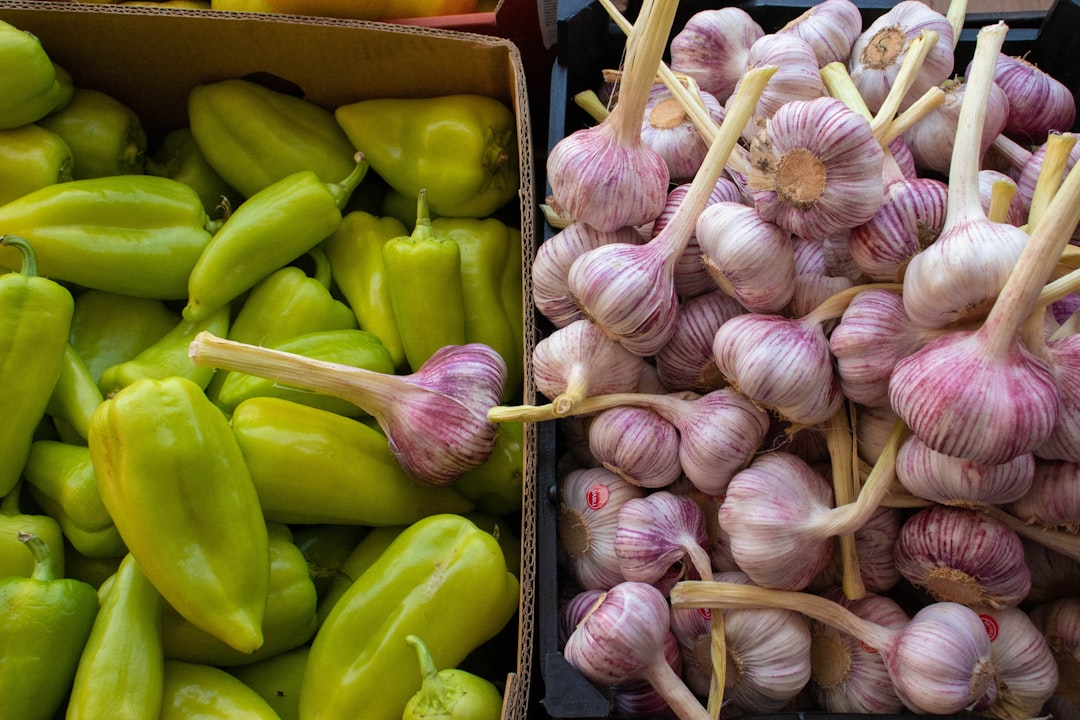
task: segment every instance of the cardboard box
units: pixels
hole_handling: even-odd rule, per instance
[[[170,130],[186,125],[187,92],[197,84],[244,76],[272,78],[328,109],[357,100],[380,97],[418,97],[457,93],[478,93],[501,99],[515,111],[521,171],[518,214],[524,249],[523,268],[530,267],[536,231],[531,124],[524,73],[518,48],[509,40],[455,31],[343,20],[57,2],[0,2],[0,19],[38,35],[51,58],[71,73],[76,85],[98,89],[129,105],[139,115],[152,142]],[[520,577],[522,590],[518,620],[518,652],[516,668],[508,668],[503,720],[525,717],[530,683],[535,565],[534,523],[536,488],[536,433],[529,427],[525,441],[526,460]],[[526,358],[528,363],[535,334],[532,314],[526,314]],[[535,402],[530,370],[526,375],[525,402]]]

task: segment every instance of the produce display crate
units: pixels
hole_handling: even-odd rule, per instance
[[[141,119],[152,144],[171,130],[186,124],[187,92],[197,84],[244,76],[295,94],[330,109],[349,102],[378,97],[426,97],[457,93],[480,93],[503,101],[515,112],[521,177],[515,222],[519,222],[524,246],[523,269],[530,266],[537,228],[533,168],[532,133],[525,77],[519,49],[507,39],[450,30],[358,21],[95,4],[32,2],[0,2],[0,19],[37,35],[54,61],[72,74],[75,84],[105,92],[131,107]],[[536,430],[526,428],[520,571],[521,593],[517,626],[518,649],[516,665],[506,679],[503,719],[524,718],[529,698],[535,595],[535,516],[537,452]],[[535,331],[531,313],[527,313],[525,358],[528,363]],[[524,392],[527,403],[535,400],[529,371]]]
[[[537,608],[536,677],[535,700],[547,717],[598,720],[607,717],[612,706],[609,694],[586,679],[563,658],[558,640],[558,610],[561,598],[557,557],[557,526],[559,510],[557,466],[561,451],[557,421],[546,421],[538,428]],[[559,3],[557,57],[552,67],[547,144],[537,151],[537,171],[543,173],[546,153],[567,134],[596,123],[573,100],[575,93],[600,88],[603,69],[618,68],[625,49],[625,37],[597,0],[563,0]],[[1075,59],[1080,48],[1080,1],[1056,0],[1047,11],[1022,11],[1006,13],[968,13],[956,51],[955,65],[960,73],[973,56],[977,29],[1002,19],[1010,28],[1001,52],[1023,56],[1065,84],[1080,103],[1080,66]],[[719,2],[715,0],[681,0],[672,27],[676,33],[695,12],[734,5],[747,11],[767,33],[776,31],[817,3],[810,0],[744,0],[740,2]],[[863,13],[864,27],[895,4],[895,0],[854,0]],[[794,712],[751,716],[758,720],[799,720],[803,718],[858,717],[817,713]],[[640,0],[630,0],[625,15],[632,20],[641,6]],[[540,235],[544,240],[558,231],[545,223]],[[541,316],[537,321],[541,332],[552,330]],[[860,717],[890,720],[900,716],[877,715]],[[552,188],[546,185],[545,198]],[[1080,119],[1072,130],[1080,128]]]

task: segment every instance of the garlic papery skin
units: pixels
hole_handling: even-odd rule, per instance
[[[1034,461],[1033,478],[1027,493],[1009,504],[1007,511],[1029,524],[1060,528],[1072,533],[1080,532],[1080,464],[1068,461],[1040,459]]]
[[[486,417],[489,409],[499,403],[506,383],[507,365],[499,353],[489,346],[479,343],[445,346],[437,350],[416,371],[408,375],[394,375],[227,340],[203,330],[193,339],[188,352],[192,363],[200,367],[214,367],[270,379],[282,384],[329,395],[349,401],[372,415],[386,436],[392,453],[406,473],[423,483],[444,486],[485,462],[494,449],[498,426]]]
[[[1030,490],[1035,474],[1036,462],[1033,454],[1025,453],[999,464],[985,464],[937,452],[913,435],[907,439],[898,452],[896,474],[901,485],[914,496],[939,504],[974,508],[989,505],[1010,503],[1023,497]]]
[[[737,300],[721,290],[714,291],[682,301],[677,319],[675,331],[667,344],[656,352],[654,357],[655,365],[660,381],[668,391],[691,391],[703,393],[723,387],[726,382],[718,371],[713,358],[712,344],[716,331],[724,322],[747,311]]]
[[[1001,522],[977,510],[939,505],[933,505],[916,513],[905,521],[895,546],[895,560],[898,571],[911,583],[924,589],[939,601],[957,602],[975,608],[998,608],[1017,606],[1025,597],[1031,585],[1030,572],[1025,564],[1023,547],[1019,537]]]
[[[812,47],[797,35],[772,33],[762,36],[751,47],[746,59],[746,70],[774,65],[778,70],[763,91],[751,119],[745,124],[742,136],[747,143],[757,134],[758,128],[775,115],[782,106],[794,101],[806,101],[825,96],[825,89],[819,73],[816,56]]]
[[[581,254],[600,245],[612,243],[643,244],[646,239],[636,228],[627,227],[611,232],[603,232],[581,222],[575,222],[564,228],[539,245],[530,271],[532,279],[532,295],[535,307],[556,327],[563,327],[576,320],[584,319],[584,314],[572,297],[566,279],[570,266]]]
[[[614,544],[618,523],[618,513],[622,506],[631,499],[644,497],[645,491],[628,483],[616,474],[603,468],[585,468],[568,472],[558,482],[559,509],[557,541],[560,558],[570,577],[583,589],[606,590],[624,580],[614,550]]]
[[[1013,57],[1003,53],[999,56],[995,71],[994,80],[1009,99],[1010,109],[1003,132],[1013,139],[1024,144],[1037,145],[1043,143],[1051,132],[1065,132],[1071,129],[1076,119],[1076,107],[1072,92],[1066,85],[1022,57]]]
[[[614,684],[636,679],[646,679],[665,699],[681,720],[708,720],[711,716],[670,666],[665,655],[666,637],[670,632],[670,608],[664,595],[651,585],[626,581],[617,585],[604,594],[603,598],[581,621],[568,639],[563,651],[566,660],[592,682]]]
[[[670,221],[657,236],[641,246],[616,244],[605,245],[586,252],[573,263],[568,274],[568,283],[573,295],[588,317],[634,354],[651,356],[670,339],[679,305],[674,286],[674,264],[684,252],[693,234],[697,217],[705,206],[737,141],[738,130],[743,126],[767,81],[775,72],[775,68],[760,68],[745,75],[706,157],[689,190]]]
[[[762,218],[755,208],[740,203],[720,202],[707,206],[698,217],[696,225],[696,237],[702,252],[702,263],[716,285],[750,311],[768,313],[780,311],[791,300],[795,275],[794,254],[791,233]]]
[[[797,317],[807,315],[827,300],[837,294],[852,287],[854,283],[850,277],[842,274],[834,274],[827,255],[825,242],[801,238],[793,236],[792,240],[795,265],[794,291],[788,307],[788,314]]]
[[[627,580],[656,584],[676,563],[685,562],[699,578],[712,579],[711,562],[705,548],[708,540],[702,509],[692,498],[658,489],[642,498],[629,500],[620,508],[614,546],[622,574]]]
[[[1017,187],[1016,181],[1004,173],[996,170],[988,169],[979,170],[979,184],[981,201],[984,209],[989,217],[994,184],[1000,182],[1011,186],[1013,194],[1007,207],[1005,218],[994,220],[1019,227],[1027,221],[1027,213],[1023,201],[1016,192]]]
[[[894,564],[894,546],[902,525],[901,510],[883,506],[876,509],[869,519],[854,534],[860,575],[865,591],[872,593],[886,593],[902,579]],[[839,552],[834,552],[826,568],[808,585],[807,590],[813,591],[841,585],[843,577],[842,559]]]
[[[892,677],[894,688],[906,707],[916,713],[947,714],[959,712],[980,702],[991,703],[996,694],[994,683],[990,642],[981,620],[973,610],[957,603],[932,603],[919,609],[905,626],[895,629],[865,620],[838,603],[809,593],[776,590],[731,583],[700,581],[682,581],[671,590],[670,598],[673,608],[709,607],[726,609],[754,607],[770,607],[792,610],[847,632],[881,653]]]
[[[941,83],[953,73],[953,33],[951,24],[945,16],[917,0],[902,0],[876,19],[855,40],[848,61],[848,70],[870,111],[876,113],[880,108],[895,80],[910,44],[924,30],[935,31],[941,37],[923,63],[916,79],[905,98],[910,101],[924,94],[926,90]]]
[[[746,11],[736,7],[701,10],[691,16],[670,42],[671,70],[690,76],[695,80],[700,89],[713,95],[723,103],[730,96],[747,68],[747,56],[752,45],[765,34],[763,29]]]
[[[644,488],[663,488],[674,482],[683,472],[679,463],[679,436],[675,427],[654,411],[647,408],[627,406],[607,409],[590,418],[587,428],[590,452],[603,467],[618,474],[631,484]]]
[[[1048,707],[1055,717],[1066,719],[1076,716],[1071,714],[1080,710],[1080,598],[1070,597],[1041,604],[1030,610],[1029,617],[1044,635],[1058,665],[1059,680],[1055,694],[1049,700]]]
[[[1046,637],[1023,610],[1016,607],[984,610],[980,613],[991,639],[992,657],[998,691],[996,699],[986,708],[980,710],[978,714],[1002,720],[1026,720],[1038,716],[1058,685],[1059,675],[1057,664]]]
[[[534,381],[538,390],[552,400],[554,416],[565,415],[584,398],[605,393],[632,391],[637,388],[644,362],[642,358],[629,352],[621,345],[604,334],[598,326],[583,318],[557,329],[537,342],[532,353]]]
[[[846,62],[851,53],[855,41],[862,32],[862,17],[858,6],[850,0],[823,0],[790,21],[777,31],[780,34],[790,33],[798,36],[807,42],[814,51],[820,68],[831,62]]]
[[[566,641],[575,628],[594,605],[601,600],[604,590],[597,589],[575,591],[570,598],[561,604],[558,610],[557,634],[559,647],[563,647]]]
[[[829,335],[829,347],[834,357],[841,390],[850,401],[869,407],[881,407],[889,404],[888,388],[893,368],[899,361],[927,343],[937,334],[918,327],[907,318],[901,295],[888,290],[871,288],[858,293],[845,308],[839,322]]]
[[[646,105],[640,139],[659,154],[667,164],[670,180],[677,183],[692,179],[703,161],[709,146],[695,125],[686,114],[679,102],[663,84],[658,84],[653,87]],[[714,96],[699,90],[697,97],[713,121],[718,125],[723,121],[724,107]]]
[[[811,691],[816,702],[826,711],[834,713],[881,714],[901,713],[905,706],[895,692],[889,672],[880,653],[848,633],[822,622],[810,621],[812,642]],[[897,602],[886,596],[870,593],[857,600],[849,600],[838,587],[821,593],[824,597],[840,604],[863,619],[898,631],[911,619]]]
[[[855,264],[872,280],[888,282],[901,282],[909,260],[936,240],[944,225],[947,205],[948,187],[944,182],[930,178],[916,178],[892,182],[884,189],[884,200],[880,209],[866,222],[852,229],[848,236],[848,249]]]
[[[751,146],[751,163],[748,178],[755,207],[763,218],[798,236],[808,239],[817,239],[856,227],[870,219],[882,205],[884,188],[882,172],[884,152],[872,132],[869,121],[834,98],[821,97],[813,100],[791,101],[782,105],[755,136]]]
[[[713,341],[713,352],[717,367],[732,386],[759,404],[775,411],[784,419],[796,425],[814,425],[832,416],[844,400],[835,373],[828,339],[817,322],[758,313],[746,313],[732,318],[719,327]]]
[[[1050,340],[1036,350],[1047,366],[1059,393],[1060,405],[1055,422],[1048,436],[1034,451],[1037,456],[1044,459],[1080,462],[1080,335],[1073,334]]]
[[[887,403],[882,406],[864,406],[856,405],[853,412],[854,416],[854,423],[856,451],[860,461],[871,467],[875,464],[886,446],[891,432],[895,428],[899,418]]]

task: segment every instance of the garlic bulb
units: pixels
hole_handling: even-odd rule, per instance
[[[898,452],[896,469],[897,479],[911,495],[939,504],[974,508],[989,505],[1010,503],[1023,497],[1031,489],[1036,470],[1036,463],[1033,453],[1024,453],[1002,463],[986,464],[937,452],[914,435],[907,439]]]
[[[671,181],[678,182],[692,179],[703,161],[709,146],[695,125],[687,115],[680,103],[663,84],[656,84],[651,91],[645,109],[641,132],[641,141],[657,152],[664,160],[667,165]],[[715,123],[721,124],[724,114],[724,106],[714,96],[700,90],[696,96]]]
[[[794,290],[787,310],[793,317],[805,316],[833,296],[852,287],[854,283],[851,278],[843,274],[834,274],[829,257],[826,253],[826,242],[793,237],[792,242],[795,267]]]
[[[1075,595],[1076,588],[1080,586],[1080,561],[1050,548],[1044,544],[1022,537],[1025,555],[1025,562],[1031,571],[1032,583],[1026,602],[1030,604],[1039,604]]]
[[[1080,372],[1080,335],[1073,334],[1050,340],[1033,349],[1046,365],[1058,390],[1060,405],[1054,424],[1048,436],[1034,451],[1037,456],[1044,459],[1080,462]]]
[[[884,190],[884,200],[880,209],[866,222],[852,229],[848,237],[848,249],[855,264],[871,279],[888,282],[898,282],[902,280],[908,261],[936,240],[944,225],[947,205],[948,187],[944,182],[930,178],[914,178],[891,183]]]
[[[898,571],[910,582],[925,589],[937,600],[961,603],[976,608],[998,608],[1016,606],[1025,598],[1031,583],[1030,572],[1024,561],[1024,551],[1019,537],[1001,522],[977,510],[939,505],[934,505],[916,513],[905,522],[895,545],[895,560]]]
[[[916,80],[905,97],[910,101],[924,94],[926,90],[939,84],[952,74],[954,58],[952,50],[955,45],[951,24],[945,16],[917,0],[902,0],[872,22],[854,42],[848,61],[849,72],[871,112],[876,113],[893,85],[911,41],[924,30],[936,31],[940,39],[921,67]]]
[[[747,69],[747,56],[752,45],[765,34],[763,28],[744,10],[733,6],[699,11],[689,18],[670,43],[671,69],[689,76],[695,80],[700,89],[711,94],[723,103],[732,94],[739,80]]]
[[[707,535],[702,508],[689,497],[659,490],[642,497],[630,500],[620,507],[614,547],[622,574],[625,579],[638,582],[655,583],[677,564],[687,565],[698,578],[711,579],[713,574],[709,557],[706,551]]]
[[[884,190],[882,172],[884,154],[866,119],[834,98],[824,97],[812,100],[790,101],[781,106],[754,138],[751,148],[751,164],[748,178],[755,206],[763,218],[798,236],[808,239],[818,239],[856,227],[870,219],[882,205]]]
[[[791,299],[795,275],[794,258],[791,234],[761,217],[755,208],[736,202],[719,202],[707,206],[698,217],[696,225],[696,237],[702,252],[702,263],[717,286],[750,311],[767,313],[780,311]]]
[[[1027,493],[1009,503],[1007,510],[1027,523],[1048,527],[1060,527],[1072,533],[1080,532],[1080,464],[1066,461],[1039,459],[1033,463],[1033,478]]]
[[[857,552],[859,573],[865,591],[872,593],[886,593],[902,579],[894,563],[894,547],[902,525],[902,518],[900,509],[882,506],[876,509],[867,521],[854,532],[854,544]],[[806,589],[813,592],[842,584],[843,578],[842,558],[838,550],[834,552],[827,565]]]
[[[1048,708],[1055,718],[1071,719],[1080,708],[1080,697],[1077,692],[1080,682],[1080,598],[1070,597],[1038,605],[1030,611],[1030,619],[1044,635],[1058,665],[1059,681],[1056,691],[1048,702]]]
[[[557,327],[563,327],[573,321],[584,318],[584,314],[574,301],[569,289],[566,278],[573,261],[586,251],[607,243],[643,244],[646,240],[635,228],[627,227],[611,232],[603,232],[581,222],[575,222],[556,233],[538,246],[531,268],[532,294],[535,307]]]
[[[592,455],[603,467],[618,474],[629,483],[642,488],[663,488],[674,482],[683,472],[679,463],[679,438],[676,428],[656,412],[647,408],[627,406],[607,409],[596,414],[587,425],[589,447]]]
[[[1023,200],[1017,193],[1016,181],[1004,173],[996,170],[988,169],[981,169],[978,175],[981,201],[986,214],[990,216],[991,203],[993,195],[993,187],[995,183],[1005,183],[1012,188],[1012,196],[1008,204],[1005,218],[994,220],[1019,227],[1026,222],[1027,214]]]
[[[644,496],[644,491],[628,483],[616,474],[603,468],[586,468],[572,471],[564,475],[558,482],[559,511],[557,536],[560,558],[570,577],[583,589],[606,590],[624,580],[614,550],[619,510],[629,500]]]
[[[887,403],[881,407],[856,405],[854,412],[855,446],[860,461],[871,466],[875,464],[886,446],[891,432],[896,427],[898,416]]]
[[[862,16],[858,6],[850,0],[823,0],[790,21],[777,31],[778,34],[792,33],[798,36],[807,42],[814,51],[820,68],[831,62],[846,62],[851,53],[855,41],[862,32]]]
[[[811,100],[825,96],[825,89],[818,70],[817,58],[812,47],[797,35],[773,33],[762,36],[751,47],[746,58],[746,70],[771,66],[779,69],[764,88],[751,119],[744,125],[743,139],[748,141],[756,135],[759,127],[776,114],[780,108],[791,102]],[[735,92],[744,80],[740,79]]]
[[[1003,132],[1015,140],[1026,144],[1037,145],[1043,143],[1050,132],[1066,132],[1071,129],[1076,119],[1076,107],[1072,92],[1066,85],[1022,57],[1014,57],[1001,53],[998,59],[993,80],[1009,99],[1010,109]]]
[[[811,690],[816,701],[827,711],[835,713],[886,714],[903,712],[904,706],[896,693],[887,667],[880,653],[843,630],[813,619],[810,624],[812,640]],[[824,597],[840,604],[864,620],[886,627],[898,630],[909,622],[909,616],[897,602],[887,596],[870,593],[857,600],[850,600],[836,587],[822,593]]]
[[[716,367],[712,351],[712,342],[717,329],[730,318],[745,312],[745,308],[734,298],[719,289],[685,300],[680,307],[674,333],[668,343],[657,351],[654,357],[656,369],[660,380],[668,391],[688,390],[698,392],[707,392],[724,386],[725,382]]]
[[[1026,210],[1030,210],[1035,189],[1042,171],[1048,148],[1048,144],[1044,143],[1037,147],[1025,157],[1024,162],[1019,166],[1016,180],[1017,186],[1017,195],[1023,203]],[[1070,170],[1080,158],[1080,143],[1074,143],[1069,150],[1062,176]]]
[[[996,699],[987,708],[979,710],[981,715],[1002,720],[1026,720],[1038,716],[1058,686],[1059,676],[1057,663],[1045,636],[1024,610],[1014,607],[984,610],[981,615],[991,639],[992,659],[998,691]]]

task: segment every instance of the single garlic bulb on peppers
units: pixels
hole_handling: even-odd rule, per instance
[[[813,100],[789,102],[780,107],[755,137],[751,147],[751,165],[748,177],[755,206],[762,217],[803,238],[817,239],[856,227],[870,219],[883,203],[883,150],[873,135],[868,121],[835,98],[825,97]]]
[[[951,714],[976,705],[990,705],[997,694],[991,659],[991,645],[982,621],[973,610],[957,603],[932,603],[921,608],[904,627],[892,628],[865,620],[836,602],[815,595],[728,583],[701,581],[682,581],[672,589],[670,597],[673,608],[711,607],[716,608],[772,607],[793,610],[847,632],[881,653],[892,679],[894,688],[906,707],[916,713]]]
[[[979,711],[980,715],[1001,720],[1026,720],[1038,716],[1058,686],[1059,674],[1055,658],[1046,637],[1024,610],[1016,607],[988,609],[980,613],[991,639],[992,658],[998,690],[997,697],[989,706]]]
[[[595,125],[574,131],[557,142],[550,151],[546,163],[547,177],[555,204],[573,219],[590,225],[601,231],[613,232],[623,227],[642,225],[656,217],[664,207],[669,179],[668,167],[663,158],[641,140],[641,126],[645,108],[677,6],[672,0],[646,0],[631,35],[617,103],[609,115]]]
[[[1028,523],[1048,527],[1060,527],[1074,534],[1080,531],[1080,463],[1039,458],[1033,462],[1032,481],[1026,493],[1008,504],[1007,508],[1009,512]]]
[[[668,343],[654,355],[655,365],[660,381],[668,391],[688,390],[698,392],[707,392],[724,386],[726,382],[717,369],[713,357],[712,342],[718,328],[729,319],[746,311],[737,300],[721,290],[714,291],[685,300],[680,306],[675,331]]]
[[[926,589],[936,600],[958,602],[975,608],[988,607],[998,608],[1016,606],[1025,598],[1031,583],[1030,573],[1024,561],[1024,551],[1019,537],[1002,523],[977,510],[939,505],[933,505],[907,518],[895,545],[895,560],[898,571],[910,582]]]
[[[373,417],[387,437],[391,451],[406,472],[421,482],[437,485],[450,484],[468,470],[479,466],[492,454],[498,427],[486,417],[489,409],[499,403],[506,381],[507,367],[500,354],[487,345],[476,343],[441,347],[411,375],[391,375],[223,339],[205,331],[198,334],[190,345],[189,355],[195,366],[219,368],[262,377],[290,386],[338,397],[357,405]]]
[[[823,0],[790,21],[777,31],[778,34],[793,33],[807,42],[814,51],[820,68],[831,62],[846,62],[851,53],[855,41],[862,32],[862,16],[858,6],[850,0]]]
[[[900,484],[914,496],[939,504],[973,508],[1012,502],[1024,496],[1032,486],[1036,464],[1034,455],[1030,453],[1021,454],[1003,463],[991,464],[978,463],[970,460],[937,452],[913,435],[907,439],[898,452],[896,472]]]
[[[730,96],[747,68],[747,56],[752,45],[765,34],[760,25],[743,9],[733,6],[699,11],[691,16],[670,42],[671,70],[694,78],[699,88],[723,102]]]
[[[587,426],[589,448],[594,458],[605,468],[618,474],[629,483],[642,488],[664,488],[676,481],[683,471],[679,462],[679,439],[677,429],[659,414],[648,408],[625,406],[606,409],[593,416]]]

